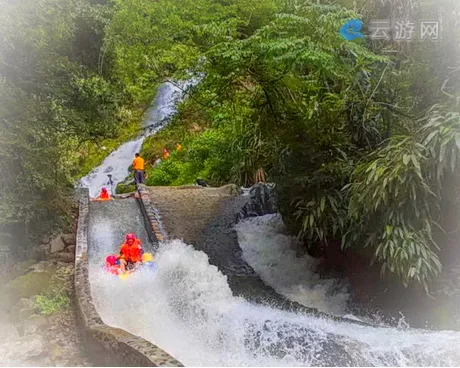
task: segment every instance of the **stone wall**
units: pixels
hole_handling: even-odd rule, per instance
[[[167,234],[161,224],[159,220],[159,213],[157,209],[153,205],[150,198],[150,194],[146,186],[142,184],[138,184],[138,190],[140,203],[143,213],[146,218],[146,221],[151,225],[146,227],[149,232],[152,231],[157,241],[163,241],[167,240]],[[199,187],[191,187],[194,188],[201,188]]]
[[[76,301],[82,338],[89,356],[97,366],[164,366],[173,367],[182,366],[181,363],[153,344],[139,337],[133,335],[123,330],[111,327],[105,324],[100,317],[92,301],[88,270],[88,230],[89,208],[89,189],[78,189],[79,213],[75,265],[75,283]]]

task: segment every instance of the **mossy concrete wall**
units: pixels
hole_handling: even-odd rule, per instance
[[[88,265],[88,231],[89,209],[89,189],[79,189],[77,193],[79,204],[79,213],[75,265],[75,279],[76,303],[82,337],[87,352],[89,356],[97,366],[164,366],[173,367],[182,366],[182,364],[160,348],[145,340],[120,329],[111,327],[104,323],[98,313],[92,300],[89,278]]]

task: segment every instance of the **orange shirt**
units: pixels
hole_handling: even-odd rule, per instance
[[[144,159],[140,157],[137,157],[133,160],[132,165],[134,170],[144,170]]]
[[[122,258],[129,262],[133,263],[142,261],[142,250],[141,243],[139,239],[136,239],[133,245],[130,246],[126,243],[122,244],[120,249],[120,253],[121,257]]]

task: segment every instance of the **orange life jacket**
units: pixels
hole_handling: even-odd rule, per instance
[[[142,260],[142,256],[143,250],[141,246],[141,241],[137,238],[131,246],[130,247],[127,243],[123,243],[120,248],[120,252],[121,258],[125,259],[127,261],[132,263],[141,262]]]
[[[111,200],[110,195],[108,191],[104,192],[101,191],[101,192],[98,198],[97,199],[102,201]]]

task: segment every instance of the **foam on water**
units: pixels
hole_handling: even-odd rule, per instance
[[[317,308],[325,312],[338,315],[346,314],[347,303],[349,295],[345,287],[333,279],[322,279],[314,271],[319,261],[307,255],[296,257],[296,237],[285,235],[285,228],[280,215],[275,214],[249,218],[238,223],[235,228],[237,232],[239,244],[243,252],[243,258],[258,274],[264,282],[289,299],[309,307]]]
[[[178,240],[161,244],[156,260],[158,266],[156,272],[140,271],[124,281],[102,272],[101,265],[104,257],[118,246],[112,232],[113,224],[104,221],[91,229],[98,242],[98,252],[90,255],[90,276],[92,293],[96,307],[105,323],[121,328],[155,343],[188,366],[306,366],[329,365],[406,366],[452,366],[460,363],[460,353],[456,345],[460,342],[460,335],[455,332],[430,332],[419,330],[402,330],[361,326],[278,310],[248,303],[244,299],[233,296],[225,277],[216,267],[209,264],[207,255]]]

